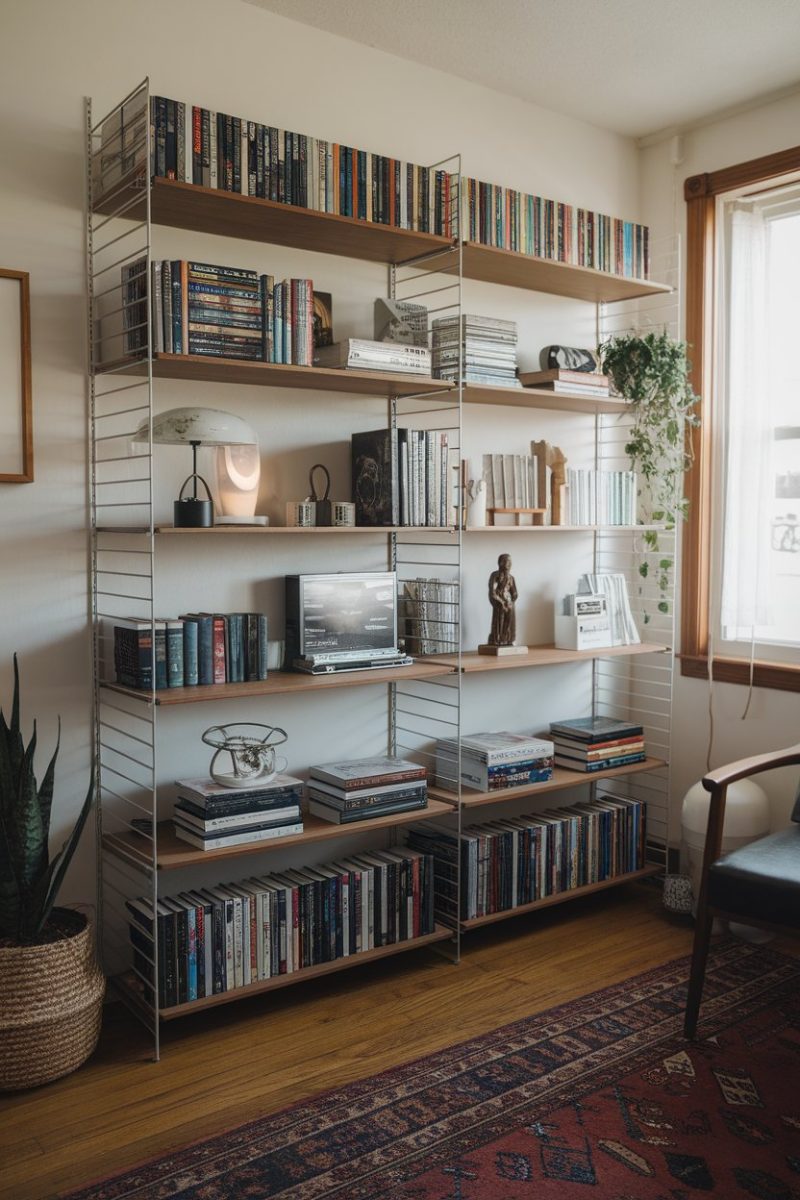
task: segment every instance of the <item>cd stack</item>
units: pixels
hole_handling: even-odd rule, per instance
[[[517,326],[515,321],[472,315],[462,315],[460,327],[458,317],[445,317],[434,320],[432,326],[433,377],[458,382],[460,361],[461,366],[461,380],[465,383],[519,387],[516,362]]]

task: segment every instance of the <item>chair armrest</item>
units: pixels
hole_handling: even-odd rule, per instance
[[[769,770],[785,766],[800,764],[800,743],[784,750],[770,752],[740,760],[710,772],[702,780],[703,786],[710,792],[728,785],[741,779]]]

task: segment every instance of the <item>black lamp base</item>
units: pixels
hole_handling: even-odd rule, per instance
[[[179,528],[205,528],[212,527],[214,523],[212,501],[208,499],[195,498],[190,497],[174,501],[174,527]]]

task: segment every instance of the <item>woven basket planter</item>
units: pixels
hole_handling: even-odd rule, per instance
[[[105,980],[96,963],[91,928],[85,916],[69,909],[54,909],[50,923],[56,925],[63,936],[43,945],[0,947],[0,1090],[18,1090],[46,1083],[73,1071],[85,1061],[95,1048],[99,1037]]]

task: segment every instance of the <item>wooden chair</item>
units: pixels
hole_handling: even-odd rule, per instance
[[[732,783],[775,768],[800,764],[800,743],[784,751],[768,753],[739,761],[709,773],[702,782],[711,795],[684,1027],[685,1036],[695,1037],[713,921],[717,917],[797,935],[800,931],[800,786],[795,801],[791,827],[752,842],[720,857],[727,789]]]

